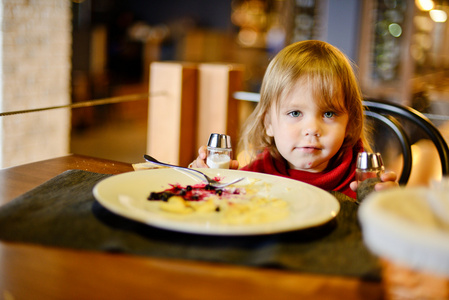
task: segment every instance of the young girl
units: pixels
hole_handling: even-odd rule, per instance
[[[356,160],[358,152],[371,150],[367,140],[361,94],[350,63],[343,53],[331,45],[321,41],[303,41],[289,45],[277,54],[267,68],[262,84],[259,103],[247,121],[243,131],[241,142],[245,150],[254,154],[250,163],[241,170],[255,171],[287,177],[305,182],[329,191],[338,191],[356,199],[356,185],[355,178]],[[379,190],[397,185],[395,172],[387,172],[382,177],[382,182],[377,184],[375,188]],[[193,167],[206,167],[206,148],[201,146],[198,158],[190,165]],[[231,168],[238,168],[238,161],[232,161]]]

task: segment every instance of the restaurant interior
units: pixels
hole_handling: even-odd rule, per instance
[[[21,58],[15,50],[20,44],[9,46],[13,59],[6,59],[10,52],[5,50],[5,80],[14,84],[5,86],[6,95],[2,101],[3,113],[63,105],[79,105],[56,111],[50,117],[44,112],[12,115],[2,118],[2,138],[1,167],[7,167],[67,153],[76,153],[134,163],[141,161],[151,142],[148,138],[148,101],[151,97],[150,76],[151,64],[155,62],[170,62],[204,64],[231,64],[242,68],[242,77],[239,81],[241,91],[258,93],[265,69],[271,58],[284,46],[295,41],[310,39],[324,40],[342,50],[353,62],[364,97],[408,105],[427,115],[444,136],[448,137],[446,121],[449,115],[447,73],[449,40],[446,20],[435,20],[434,11],[445,13],[447,1],[431,1],[433,9],[426,8],[427,1],[399,0],[348,0],[336,3],[328,0],[259,0],[175,1],[123,1],[85,0],[72,2],[65,9],[67,17],[57,34],[65,34],[63,51],[60,65],[53,64],[49,68],[49,58],[41,59],[34,53],[21,54],[27,62],[28,69],[51,70],[54,74],[53,87],[42,88],[42,80],[30,78],[29,72],[22,67],[27,86],[20,88],[16,83],[21,79],[13,60]],[[29,47],[42,47],[38,53],[55,51],[32,41],[47,38],[29,30],[20,41]],[[238,105],[239,125],[243,122],[255,106],[254,102],[242,100]],[[141,94],[140,100],[105,104],[97,100]],[[19,6],[12,3],[4,12],[20,11]],[[206,143],[206,137],[201,136],[195,145]],[[57,133],[54,124],[50,119],[56,120],[61,125]],[[55,47],[60,47],[61,39],[55,39]],[[34,96],[33,100],[21,100],[30,95]],[[58,100],[50,100],[49,92]],[[11,39],[20,40],[11,32]],[[48,89],[61,91],[57,95]],[[31,124],[41,123],[41,129]],[[94,101],[83,107],[87,101]]]
[[[410,299],[449,299],[449,67],[449,0],[43,0],[0,0],[0,299]],[[366,121],[373,135],[373,152],[381,152],[385,168],[377,153],[363,153],[370,160],[367,169],[352,155],[350,176],[335,175],[329,168],[321,172],[302,172],[318,181],[331,172],[331,180],[345,180],[344,188],[333,189],[258,172],[205,168],[201,171],[214,178],[201,177],[191,164],[212,133],[225,134],[232,142],[232,156],[243,166],[248,155],[238,143],[244,123],[259,103],[262,78],[272,58],[285,46],[303,40],[321,40],[337,47],[349,58],[360,85]],[[144,153],[175,166],[168,169],[145,161]],[[218,188],[215,181],[239,181],[233,185]],[[349,187],[352,176],[357,176],[358,188]],[[376,177],[359,181],[364,171]],[[397,173],[397,183],[388,175],[390,169]]]
[[[436,19],[433,13],[440,7],[445,14],[446,1],[434,1],[433,11],[426,8],[426,1],[371,1],[274,1],[244,0],[238,1],[189,1],[187,5],[182,1],[158,3],[143,1],[114,2],[97,0],[72,3],[73,18],[72,65],[71,74],[72,82],[71,103],[111,97],[149,92],[150,65],[156,61],[242,65],[243,71],[240,87],[242,91],[257,93],[266,67],[272,57],[284,46],[295,41],[310,39],[324,40],[338,47],[353,61],[365,99],[374,99],[407,105],[425,114],[448,140],[449,99],[447,67],[449,46],[447,22]],[[70,152],[134,163],[142,161],[142,153],[150,150],[148,100],[98,106],[71,110]],[[416,144],[413,148],[415,152],[415,174],[429,173],[431,177],[438,177],[439,170],[429,172],[430,157],[438,157],[433,146]],[[254,102],[238,101],[239,127],[255,106]],[[207,135],[203,134],[196,145],[206,144]],[[428,179],[418,179],[416,184],[428,183]],[[401,166],[391,168],[400,173]],[[182,163],[174,159],[166,158],[175,163]],[[237,155],[241,149],[234,149]]]

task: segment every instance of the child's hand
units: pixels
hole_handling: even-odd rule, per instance
[[[375,191],[378,191],[395,187],[398,187],[399,185],[396,180],[397,178],[397,176],[395,172],[391,171],[387,172],[385,172],[385,173],[381,175],[381,180],[382,182],[376,184],[375,187]]]
[[[207,153],[207,147],[205,146],[201,146],[198,151],[199,155],[198,156],[189,166],[189,168],[209,168],[207,164],[206,165]],[[231,160],[230,165],[230,169],[238,169],[239,164],[237,160]]]
[[[189,166],[189,168],[208,168],[207,163],[206,165],[207,151],[207,147],[205,146],[201,146],[198,151],[199,155],[198,156]]]
[[[375,188],[375,191],[378,191],[395,187],[397,187],[400,185],[396,182],[397,177],[396,173],[392,171],[388,171],[381,175],[381,178],[380,178],[382,182],[376,184],[374,188]],[[358,182],[355,181],[351,182],[350,187],[353,191],[357,191],[357,183]]]

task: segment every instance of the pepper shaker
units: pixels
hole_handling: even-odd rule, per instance
[[[231,139],[229,135],[215,133],[211,133],[207,146],[207,159],[206,163],[210,168],[214,168],[229,169],[231,158],[232,152]]]
[[[375,184],[381,181],[380,177],[384,172],[384,166],[381,155],[380,153],[359,152],[357,160],[356,179],[358,184],[357,191],[357,201],[360,202],[368,196],[374,189]]]

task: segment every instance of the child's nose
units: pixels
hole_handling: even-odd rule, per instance
[[[314,120],[308,120],[308,121],[305,127],[304,132],[306,136],[315,136],[319,137],[320,135],[320,131],[318,121]]]
[[[306,129],[306,136],[314,136],[319,137],[320,135],[319,131],[317,130],[312,129],[308,129],[307,131]]]

